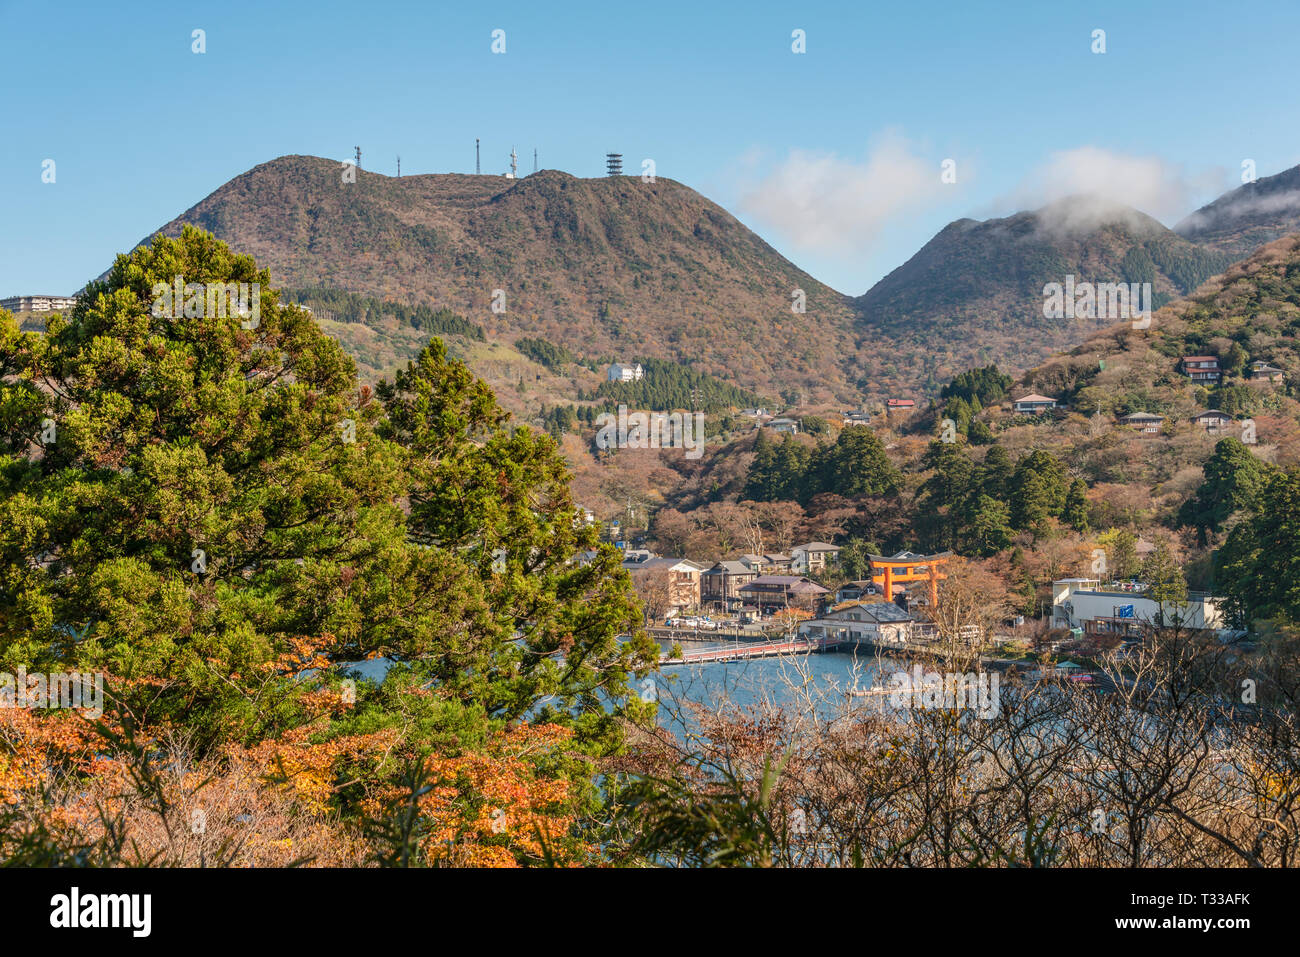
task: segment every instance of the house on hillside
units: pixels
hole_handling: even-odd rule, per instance
[[[857,600],[865,596],[880,594],[880,588],[870,579],[851,581],[839,587],[835,593],[835,603],[840,604],[848,601]]]
[[[800,608],[810,610],[823,595],[830,591],[803,576],[791,575],[760,575],[739,589],[745,604],[768,614],[788,608]]]
[[[615,382],[628,382],[641,380],[644,376],[644,369],[639,363],[632,365],[620,363],[614,363],[608,368],[608,381]]]
[[[1228,429],[1235,421],[1233,417],[1219,410],[1207,410],[1191,417],[1192,423],[1201,428],[1210,434],[1218,434]]]
[[[792,570],[793,559],[789,556],[776,553],[769,553],[761,555],[746,553],[740,556],[737,560],[751,570],[755,575],[788,573]]]
[[[1013,409],[1016,413],[1033,415],[1056,408],[1058,403],[1057,399],[1034,393],[1030,393],[1014,401]]]
[[[764,423],[765,427],[769,428],[778,433],[791,434],[799,433],[799,423],[796,419],[781,417],[783,418],[774,418]]]
[[[1217,357],[1202,355],[1198,356],[1183,356],[1180,361],[1180,368],[1183,374],[1193,381],[1198,382],[1210,382],[1217,383],[1221,380],[1222,374]]]
[[[631,565],[625,560],[624,567],[629,569],[633,579],[660,574],[664,576],[667,595],[667,605],[663,612],[670,616],[681,611],[698,608],[701,602],[701,577],[705,567],[689,560],[669,557],[653,557]]]
[[[1254,361],[1252,366],[1249,378],[1253,381],[1264,381],[1272,383],[1282,383],[1284,376],[1284,370],[1272,366],[1262,361]]]
[[[915,407],[915,400],[908,398],[889,398],[886,402],[886,408],[888,412],[905,411],[912,411]]]
[[[801,574],[819,573],[829,565],[837,564],[841,548],[824,542],[813,541],[794,547],[791,552],[792,562],[792,570]]]
[[[1137,412],[1121,417],[1120,421],[1134,430],[1146,433],[1158,433],[1165,419],[1162,415],[1144,412]]]
[[[701,604],[728,613],[734,611],[744,601],[739,589],[758,577],[759,572],[743,561],[719,561],[701,574]]]
[[[760,407],[758,408],[748,408],[741,410],[740,415],[745,417],[756,418],[763,418],[769,416],[768,410]]]

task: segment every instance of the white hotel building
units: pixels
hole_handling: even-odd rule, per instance
[[[1185,603],[1178,605],[1166,602],[1162,609],[1159,603],[1145,596],[1140,585],[1132,589],[1103,590],[1098,579],[1071,578],[1053,582],[1052,627],[1080,629],[1087,635],[1117,635],[1123,637],[1139,637],[1143,625],[1153,624],[1162,610],[1164,623],[1168,624],[1177,616],[1184,627],[1199,630],[1220,630],[1230,627],[1222,611],[1223,599],[1203,593],[1189,592]]]
[[[35,295],[17,296],[0,299],[0,307],[12,312],[36,312],[63,311],[72,307],[76,301],[76,297]]]

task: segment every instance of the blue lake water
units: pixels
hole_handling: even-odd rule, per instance
[[[820,715],[828,717],[849,702],[856,708],[884,705],[883,699],[850,698],[846,692],[866,689],[885,680],[879,676],[908,667],[901,658],[880,658],[843,652],[830,652],[721,662],[664,666],[659,673],[633,685],[633,692],[659,701],[661,723],[666,727],[682,723],[673,717],[680,712],[690,712],[693,706],[709,711],[747,712],[762,707],[803,707],[810,701]],[[349,669],[354,678],[381,683],[392,663],[388,659],[378,658],[352,664]],[[691,642],[682,644],[689,652],[735,646],[725,642]],[[665,651],[671,642],[662,642]]]
[[[849,703],[854,709],[885,706],[882,698],[850,697],[849,692],[883,684],[885,675],[908,667],[904,659],[837,652],[694,664],[668,665],[650,681],[660,706],[661,723],[667,726],[682,723],[674,717],[696,706],[710,712],[749,713],[765,707],[805,708],[809,705],[821,716],[830,717]],[[692,652],[731,645],[691,642],[686,648]]]

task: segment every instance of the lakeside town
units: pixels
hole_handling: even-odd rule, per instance
[[[950,553],[920,555],[904,551],[891,556],[870,556],[872,578],[843,582],[837,572],[839,546],[809,541],[793,548],[790,554],[744,555],[708,566],[685,559],[655,555],[647,549],[625,548],[622,567],[629,572],[646,609],[647,625],[656,636],[677,640],[716,640],[720,637],[757,641],[799,638],[845,646],[902,650],[930,646],[939,632],[932,613]],[[1180,627],[1224,641],[1240,641],[1247,633],[1230,627],[1218,597],[1193,591],[1177,602],[1149,597],[1145,582],[1070,578],[1053,581],[1050,615],[1029,624],[1023,615],[1005,619],[986,630],[975,624],[962,625],[958,637],[970,650],[1012,650],[1027,655],[1043,652],[1094,656],[1139,645],[1151,628],[1177,621]]]

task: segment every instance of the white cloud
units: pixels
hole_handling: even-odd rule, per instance
[[[1176,224],[1179,230],[1192,230],[1230,222],[1256,215],[1270,215],[1278,213],[1293,213],[1300,205],[1300,191],[1290,190],[1255,196],[1247,194],[1236,194],[1233,199],[1208,213],[1195,211]]]
[[[1132,207],[1166,223],[1172,222],[1194,207],[1198,198],[1222,188],[1226,173],[1219,168],[1192,175],[1180,164],[1175,164],[1156,156],[1139,156],[1123,154],[1092,145],[1052,153],[1045,163],[1023,180],[1017,188],[996,203],[1002,211],[1033,209],[1070,197],[1087,196],[1093,201],[1056,208],[1067,216],[1058,224],[1067,227],[1089,227],[1108,209],[1117,204]]]
[[[846,254],[870,245],[889,221],[906,211],[936,201],[945,189],[954,189],[941,183],[939,161],[923,158],[913,151],[901,136],[889,133],[859,162],[833,154],[793,149],[775,168],[759,176],[741,193],[739,208],[783,237],[790,245],[801,250]],[[741,165],[752,169],[758,165],[757,157],[747,154]]]

